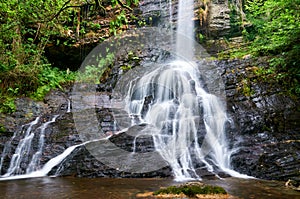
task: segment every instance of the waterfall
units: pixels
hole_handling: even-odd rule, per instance
[[[1,159],[1,169],[2,169],[4,158],[5,158],[10,147],[11,143],[16,136],[22,136],[22,138],[19,142],[11,159],[9,167],[3,177],[8,177],[14,175],[18,175],[23,174],[26,172],[27,174],[37,170],[41,168],[40,161],[44,145],[45,139],[45,131],[49,124],[53,123],[59,115],[55,115],[51,120],[44,123],[38,128],[32,128],[37,125],[41,117],[38,117],[33,121],[28,124],[23,126],[22,129],[26,129],[26,131],[16,132],[9,142],[6,145],[3,151]],[[39,136],[39,139],[37,151],[32,155],[32,142],[35,136]],[[29,162],[29,163],[26,169],[21,167],[21,163],[25,163]]]
[[[246,177],[230,169],[230,160],[231,150],[228,149],[225,133],[225,125],[228,120],[224,104],[215,96],[206,92],[201,81],[201,74],[196,65],[193,61],[194,57],[194,24],[193,17],[194,9],[194,0],[179,0],[179,10],[177,18],[176,47],[176,59],[158,66],[152,71],[139,78],[134,79],[128,83],[128,92],[125,98],[126,102],[125,109],[131,119],[131,126],[145,124],[151,127],[155,148],[163,158],[171,166],[176,180],[181,181],[192,179],[201,179],[201,171],[205,170],[216,175],[220,172],[224,172],[237,177]]]
[[[30,152],[31,143],[34,136],[34,133],[31,131],[33,126],[37,124],[40,118],[38,116],[35,120],[28,124],[28,127],[23,138],[24,139],[21,139],[11,159],[9,168],[4,176],[10,176],[14,174],[21,174],[22,172],[20,166],[20,165],[23,159],[24,160],[28,159],[28,155]],[[2,158],[4,158],[6,154],[2,154]],[[12,139],[15,137],[14,135]],[[10,144],[11,142],[12,141],[11,139]],[[5,148],[4,151],[6,151]]]
[[[41,169],[24,174],[21,175],[11,176],[4,175],[4,176],[0,178],[0,181],[7,180],[21,179],[30,178],[44,177],[45,176],[56,166],[60,164],[65,158],[73,152],[76,148],[86,144],[90,142],[86,142],[84,143],[72,146],[68,148],[61,154],[49,160]]]
[[[40,158],[41,158],[44,145],[45,139],[45,131],[49,124],[53,123],[59,115],[55,115],[51,120],[43,124],[40,128],[40,133],[38,149],[34,155],[33,154],[32,159],[28,166],[26,170],[26,173],[30,173],[39,169],[40,163]]]
[[[191,59],[193,58],[194,52],[193,54],[194,40],[194,20],[193,22],[194,14],[194,0],[179,0],[179,5],[178,9],[179,9],[177,18],[177,22],[176,43],[176,53],[180,56],[190,60]]]
[[[4,160],[8,153],[10,152],[11,148],[11,144],[13,140],[14,140],[17,135],[17,131],[15,131],[11,139],[7,142],[5,144],[3,151],[1,155],[0,166],[0,172],[2,172]]]
[[[228,119],[223,105],[216,96],[208,93],[202,88],[199,78],[199,71],[190,63],[180,60],[175,60],[160,67],[142,77],[134,82],[127,93],[126,102],[126,110],[132,119],[131,125],[137,125],[145,123],[149,125],[154,129],[153,137],[155,148],[160,154],[169,164],[172,168],[176,179],[180,181],[188,179],[199,179],[200,177],[197,172],[197,167],[199,164],[211,172],[215,172],[215,169],[224,171],[230,168],[229,160],[230,156],[230,152],[228,149],[224,129],[225,124]],[[198,137],[204,137],[201,144]]]

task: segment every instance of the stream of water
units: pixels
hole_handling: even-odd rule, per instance
[[[146,192],[156,191],[161,187],[165,187],[178,184],[171,179],[120,179],[98,178],[94,179],[80,178],[53,178],[45,177],[43,178],[38,178],[0,182],[0,198],[10,199],[21,198],[74,198],[78,199],[83,198],[91,198],[106,199],[110,198],[119,199],[127,199],[142,198],[138,196]],[[284,183],[274,181],[250,180],[231,178],[226,178],[228,179],[213,181],[215,180],[205,181],[205,183],[224,187],[227,192],[231,195],[229,198],[234,199],[296,199],[300,197],[300,193],[284,187]],[[149,199],[153,197],[146,197]]]

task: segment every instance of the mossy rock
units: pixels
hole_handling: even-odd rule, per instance
[[[0,134],[2,134],[8,131],[6,129],[4,126],[5,125],[0,124]]]
[[[214,194],[221,195],[227,195],[227,193],[223,188],[218,186],[206,185],[202,183],[187,183],[182,185],[176,186],[172,186],[165,188],[163,188],[159,190],[154,192],[153,195],[163,195],[168,194],[181,195],[183,194],[189,197],[195,197],[198,195],[216,195]]]

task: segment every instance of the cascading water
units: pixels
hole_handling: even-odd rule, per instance
[[[47,175],[53,168],[59,164],[78,147],[79,147],[93,141],[85,142],[81,144],[75,145],[68,148],[61,154],[49,160],[45,165],[41,165],[40,161],[42,157],[42,152],[44,147],[45,137],[45,131],[50,124],[55,122],[59,115],[54,115],[51,120],[41,124],[41,126],[34,128],[40,122],[40,117],[38,117],[33,121],[28,124],[22,126],[22,129],[25,129],[25,133],[19,143],[11,159],[9,167],[4,175],[1,176],[0,181],[4,180],[8,180],[29,178],[42,177]],[[3,166],[4,160],[8,154],[10,150],[12,141],[18,136],[22,136],[24,130],[20,131],[16,131],[11,139],[6,143],[5,147],[1,156],[1,162],[0,166],[1,172]],[[32,148],[32,141],[35,135],[39,136],[38,147],[35,153],[31,156],[30,156]],[[31,159],[25,170],[24,168],[21,168],[21,164],[25,161],[26,163],[31,157]],[[69,107],[67,111],[69,113]]]
[[[44,177],[45,176],[56,166],[60,164],[65,158],[73,152],[76,148],[86,144],[90,142],[84,142],[84,143],[72,146],[68,148],[61,154],[51,159],[41,168],[35,171],[30,172],[25,174],[13,176],[9,176],[5,175],[0,178],[0,181],[5,180],[21,179],[30,178]]]
[[[177,180],[183,180],[195,178],[201,178],[197,173],[197,167],[202,166],[212,173],[216,169],[225,171],[230,169],[229,161],[230,153],[227,148],[226,139],[224,133],[224,128],[227,117],[223,106],[216,96],[206,93],[202,87],[199,78],[199,73],[194,66],[187,62],[177,60],[157,69],[137,80],[130,89],[127,95],[127,105],[126,110],[132,119],[132,125],[138,125],[144,123],[152,126],[155,130],[153,136],[154,144],[156,149],[172,168],[175,176]],[[201,144],[198,137],[204,137]]]
[[[18,175],[26,173],[28,174],[41,168],[40,162],[40,158],[41,158],[45,140],[45,131],[49,124],[53,123],[59,115],[55,115],[51,120],[44,123],[39,127],[35,129],[32,128],[39,123],[40,117],[38,117],[33,121],[28,124],[23,126],[26,130],[24,135],[24,131],[18,132],[21,134],[17,135],[24,137],[20,141],[18,145],[15,150],[15,152],[11,158],[9,167],[3,177],[8,177],[14,175]],[[1,161],[1,170],[4,159],[6,156],[11,144],[12,140],[17,136],[16,132],[15,134],[11,139],[6,145],[2,154]],[[32,155],[32,142],[35,136],[39,136],[39,139],[37,151]],[[21,164],[29,162],[27,169],[21,168]]]
[[[194,15],[194,0],[179,0],[179,5],[178,10],[179,8],[177,19],[176,43],[176,54],[188,60],[192,60],[194,53],[194,23],[193,19]]]
[[[40,159],[42,155],[43,147],[44,149],[45,135],[45,131],[48,125],[54,122],[59,115],[55,115],[51,120],[43,124],[40,128],[40,134],[38,146],[38,150],[36,151],[32,157],[32,158],[26,170],[26,173],[30,173],[39,169],[40,165]]]
[[[28,155],[30,152],[31,143],[34,136],[34,133],[31,131],[33,126],[37,124],[40,118],[38,116],[35,120],[28,124],[28,127],[26,131],[23,139],[21,140],[20,141],[11,159],[9,168],[4,176],[5,177],[10,176],[14,174],[21,174],[22,172],[20,168],[20,166],[21,162],[27,159],[28,159]],[[4,158],[6,154],[2,154],[2,158]],[[8,145],[6,145],[6,147],[11,147]],[[11,138],[14,139],[15,135]],[[6,149],[3,150],[6,151]],[[11,143],[12,139],[10,142]]]
[[[204,169],[215,174],[222,171],[234,176],[242,177],[243,176],[230,169],[230,156],[231,152],[228,148],[224,130],[225,124],[228,120],[224,106],[220,100],[215,96],[206,92],[203,88],[200,78],[201,74],[197,69],[193,61],[194,55],[194,45],[193,32],[194,26],[193,18],[194,0],[179,0],[179,10],[177,20],[176,45],[176,54],[178,58],[170,62],[158,67],[154,70],[138,79],[133,80],[130,84],[126,99],[126,110],[132,119],[131,125],[139,125],[145,123],[149,125],[154,129],[153,137],[155,148],[171,167],[177,180],[197,179],[201,178],[199,172]]]

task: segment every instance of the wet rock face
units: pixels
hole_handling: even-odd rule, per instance
[[[40,103],[42,102],[37,102],[28,98],[19,98],[15,100],[16,107],[16,111],[14,113],[10,114],[4,114],[0,113],[0,125],[1,129],[0,138],[0,152],[3,152],[5,145],[6,142],[10,141],[11,137],[13,136],[14,132],[22,130],[21,129],[23,124],[27,123],[33,120],[37,117],[45,113],[47,109],[45,105],[46,104]]]
[[[208,27],[209,33],[210,36],[216,38],[222,37],[230,34],[231,27],[230,22],[230,10],[228,5],[229,4],[224,1],[212,1],[210,4],[208,23]]]
[[[79,147],[74,150],[72,154],[67,157],[59,166],[54,168],[49,174],[50,175],[68,176],[81,177],[86,177],[93,178],[98,177],[129,178],[140,178],[163,177],[170,177],[171,173],[171,169],[168,167],[162,168],[159,170],[146,173],[132,173],[124,171],[121,171],[115,168],[111,168],[95,158],[95,157],[91,155],[89,151],[84,147]]]
[[[265,65],[263,61],[248,60],[244,60],[222,61],[218,63],[223,74],[227,99],[228,113],[234,121],[235,126],[228,130],[228,136],[233,147],[238,149],[231,157],[233,168],[238,171],[256,177],[266,179],[286,180],[290,178],[299,178],[300,146],[300,118],[299,101],[293,99],[281,91],[281,86],[274,82],[266,83],[261,82],[255,75],[253,65],[261,66]]]
[[[15,101],[16,108],[15,112],[9,115],[7,113],[7,115],[0,113],[0,123],[4,126],[8,133],[12,133],[16,130],[17,130],[19,126],[34,119],[36,117],[46,112],[46,105],[40,102],[37,102],[28,98],[17,98]]]
[[[196,33],[197,31],[209,38],[219,38],[231,35],[234,27],[232,27],[231,21],[239,21],[239,13],[236,14],[236,16],[230,16],[231,12],[236,11],[231,9],[237,9],[237,7],[242,7],[241,2],[237,1],[230,2],[223,0],[215,0],[205,1],[194,1],[194,16],[195,26],[197,29]],[[145,0],[140,2],[139,8],[141,12],[141,16],[145,21],[148,25],[157,26],[171,26],[174,22],[174,29],[176,23],[178,11],[178,0],[172,1],[170,5],[170,0],[163,0],[155,2],[149,0]],[[233,34],[240,35],[239,29]],[[168,21],[172,18],[172,22]]]
[[[69,100],[70,100],[68,95],[70,91],[69,92],[67,88],[65,92],[64,92],[60,90],[53,90],[47,94],[44,98],[44,103],[46,104],[48,111],[49,112],[54,113],[58,113],[63,111],[67,111]]]
[[[117,168],[113,168],[101,161],[101,158],[95,157],[88,146],[79,146],[64,160],[50,171],[49,175],[85,177],[89,177],[93,178],[98,177],[113,177],[117,178],[122,177],[130,178],[147,177],[168,177],[172,175],[171,169],[169,167],[165,167],[158,170],[145,173],[135,173],[122,171]],[[113,144],[116,149],[121,149],[130,153],[134,152],[141,153],[149,152],[154,150],[152,139],[142,137],[138,139],[126,132],[118,134],[114,134],[113,119],[111,116],[111,111],[106,108],[100,109],[96,108],[96,113],[102,130],[97,137],[102,138],[112,136],[105,141]],[[73,121],[72,114],[68,113],[59,118],[55,124],[53,124],[47,139],[48,141],[45,148],[44,156],[45,163],[50,159],[64,152],[68,147],[83,143],[84,139],[80,133],[76,131]]]
[[[261,60],[255,61],[250,59],[242,60],[220,61],[215,63],[221,74],[224,81],[228,114],[233,122],[227,125],[227,135],[230,147],[238,150],[232,155],[231,161],[233,169],[245,174],[264,179],[273,179],[280,180],[295,179],[299,178],[300,144],[300,127],[299,123],[300,113],[297,109],[299,105],[297,101],[282,93],[280,86],[273,83],[262,83],[256,76],[254,72],[257,69],[252,65],[263,66],[265,61]],[[90,155],[85,156],[88,152],[80,149],[65,161],[64,170],[60,171],[60,175],[70,175],[96,177],[102,176],[129,177],[143,177],[143,175],[124,173],[108,168]],[[124,133],[113,136],[110,140],[119,147],[130,152],[134,150],[138,152],[148,152],[153,150],[153,142],[149,139],[145,139],[141,138],[136,140],[128,134]],[[109,109],[97,110],[103,129],[108,129],[104,132],[108,135],[112,132],[112,115]],[[148,177],[157,175],[162,177],[172,175],[171,170],[164,168],[163,170],[147,174]],[[68,140],[61,140],[60,145]],[[139,147],[134,149],[134,144]],[[78,160],[80,164],[75,164]],[[61,132],[60,128],[57,132]]]

